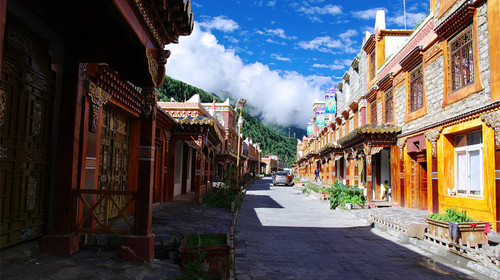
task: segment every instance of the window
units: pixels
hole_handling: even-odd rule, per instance
[[[375,76],[376,70],[375,53],[375,49],[373,49],[373,50],[369,55],[369,61],[370,65],[369,66],[368,77],[368,81],[371,81]]]
[[[370,102],[370,116],[371,124],[373,125],[377,125],[377,101],[375,98],[374,100]]]
[[[450,62],[451,86],[451,90],[455,91],[474,82],[473,36],[472,31],[472,25],[470,25],[451,40],[449,45],[450,51]]]
[[[393,112],[393,91],[391,87],[390,89],[386,90],[385,93],[385,123],[389,123],[392,122],[394,117]]]
[[[455,185],[458,194],[471,195],[483,195],[483,168],[482,159],[483,155],[482,144],[482,134],[480,130],[465,134],[454,136],[455,154]]]
[[[423,79],[422,66],[420,65],[415,68],[410,74],[410,96],[409,100],[410,106],[410,112],[413,112],[423,107]]]

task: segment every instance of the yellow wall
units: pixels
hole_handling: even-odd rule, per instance
[[[479,119],[469,121],[452,126],[443,129],[442,133],[438,140],[438,145],[437,149],[438,157],[438,180],[439,210],[442,214],[446,208],[457,208],[459,211],[466,210],[468,215],[475,219],[485,221],[494,221],[496,216],[496,203],[495,166],[494,133],[493,129],[485,124]],[[483,139],[483,156],[484,188],[484,196],[469,196],[461,195],[449,196],[447,190],[454,188],[455,175],[454,168],[454,149],[451,136],[455,134],[461,133],[482,127]]]

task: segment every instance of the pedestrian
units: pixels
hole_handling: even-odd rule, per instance
[[[390,186],[387,179],[386,181],[385,179],[384,183],[381,188],[381,199],[385,201],[389,201],[391,200],[390,198],[391,190]]]
[[[321,181],[319,168],[316,168],[315,173],[315,181],[318,182],[318,180]]]

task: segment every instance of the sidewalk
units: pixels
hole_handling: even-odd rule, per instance
[[[150,264],[123,262],[118,251],[105,251],[103,247],[89,246],[70,256],[55,256],[39,252],[39,241],[37,240],[23,244],[1,251],[0,274],[0,279],[52,279],[56,280],[71,279],[174,279],[180,272],[180,267],[174,263],[175,254],[169,249],[178,245],[183,234],[200,232],[217,233],[228,233],[232,224],[234,215],[230,210],[199,205],[172,202],[153,206],[153,220],[152,231],[155,236],[155,245],[159,246],[163,243],[162,251],[164,259],[155,259]],[[98,239],[103,242],[103,236]]]
[[[388,233],[414,245],[422,249],[452,261],[458,265],[472,269],[481,274],[494,279],[500,279],[500,236],[495,232],[488,233],[489,244],[476,247],[464,245],[457,245],[453,246],[445,242],[438,242],[429,237],[423,231],[426,225],[425,218],[429,216],[427,210],[410,209],[401,207],[385,207],[378,208],[351,210],[342,210],[338,209],[334,211],[344,211],[361,221],[372,224],[372,226]],[[329,187],[329,185],[318,182],[311,181],[307,182],[302,181],[298,184],[305,186],[309,182],[321,187]],[[317,199],[320,197],[311,195],[310,196]],[[418,234],[422,238],[415,238]],[[422,230],[420,234],[415,233]]]

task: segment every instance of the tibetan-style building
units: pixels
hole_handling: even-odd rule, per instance
[[[500,158],[499,150],[500,140],[500,47],[498,17],[500,9],[500,1],[462,0],[431,1],[430,14],[413,30],[392,30],[386,28],[383,11],[379,11],[374,34],[367,34],[360,51],[338,85],[336,91],[337,111],[335,117],[321,130],[306,138],[299,144],[295,170],[301,176],[314,178],[314,169],[320,167],[323,181],[329,183],[337,179],[347,184],[363,188],[370,203],[381,199],[381,185],[386,179],[391,187],[392,202],[396,205],[416,209],[426,209],[430,212],[441,212],[450,207],[465,211],[475,219],[486,221],[500,221],[500,178],[498,174]]]
[[[210,188],[215,176],[215,164],[216,154],[220,147],[224,142],[223,133],[225,128],[201,105],[199,95],[194,95],[191,99],[185,102],[158,102],[159,107],[175,118],[183,129],[175,130],[170,139],[172,151],[175,151],[175,166],[174,171],[170,179],[170,184],[167,183],[168,188],[167,193],[168,200],[174,200],[177,196],[193,193],[195,203],[199,203],[202,195]]]
[[[172,155],[175,145],[168,146],[172,132],[181,126],[190,127],[189,121],[177,122],[156,106],[157,88],[162,85],[165,75],[165,65],[170,53],[164,46],[177,42],[179,36],[189,35],[193,28],[193,17],[189,0],[57,1],[0,0],[0,63],[1,69],[0,92],[0,156],[1,224],[0,247],[4,248],[41,237],[41,250],[57,254],[71,254],[78,251],[81,235],[106,233],[123,234],[122,242],[128,249],[121,254],[125,260],[152,261],[155,237],[151,234],[152,202],[170,199],[173,194],[152,188],[156,180],[171,180],[172,173],[163,178],[162,168],[174,163]]]

